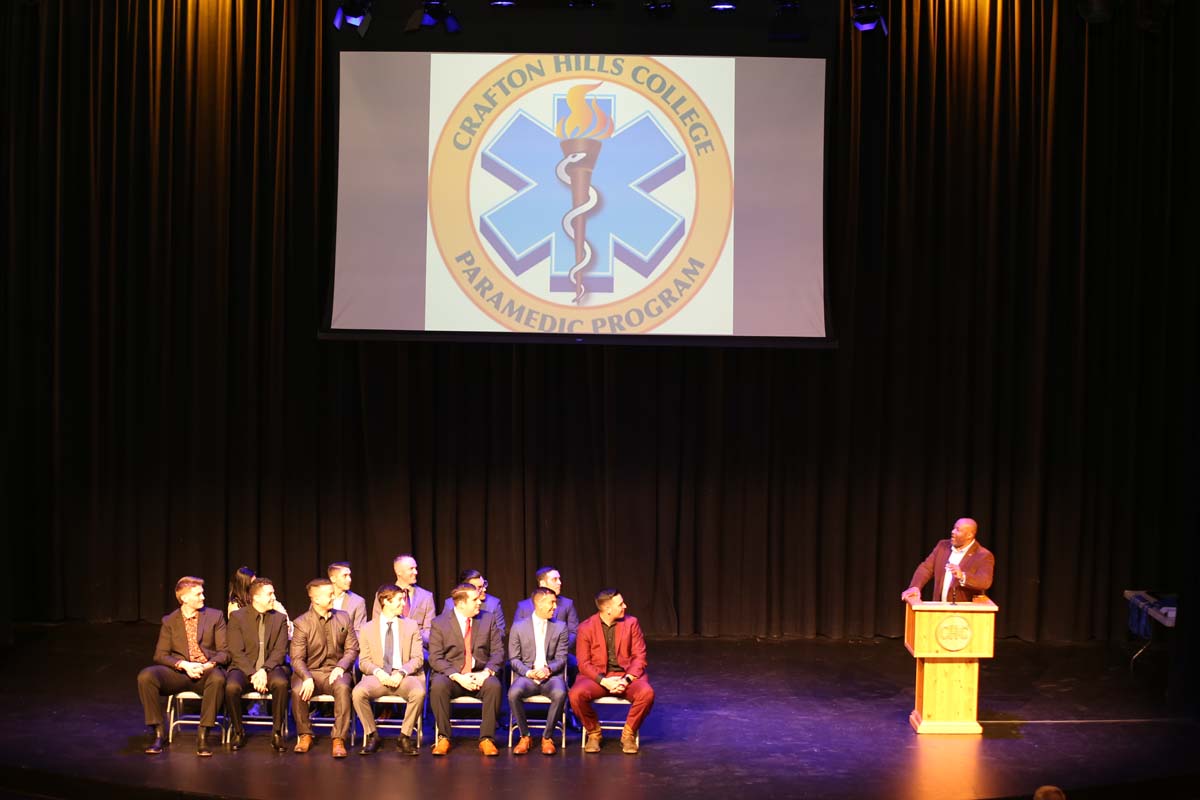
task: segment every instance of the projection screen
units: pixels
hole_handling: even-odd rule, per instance
[[[826,337],[822,228],[825,61],[818,59],[551,54],[343,52],[340,61],[338,201],[334,273],[325,326],[331,332],[362,332],[555,335],[582,340],[608,336],[777,337],[812,340]]]

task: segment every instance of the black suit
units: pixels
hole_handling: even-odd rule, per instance
[[[258,613],[251,605],[237,609],[229,616],[228,635],[232,666],[227,673],[225,691],[227,712],[235,731],[242,731],[242,695],[253,687],[249,676],[254,675],[259,656]],[[285,663],[288,645],[286,617],[272,609],[263,614],[264,635],[262,641],[263,668],[267,675],[275,731],[281,733],[286,715],[290,672]]]
[[[224,615],[216,609],[205,608],[198,611],[197,640],[206,662],[210,661],[217,665],[207,671],[199,679],[192,679],[177,666],[182,662],[190,660],[186,629],[181,608],[163,617],[154,657],[156,664],[142,669],[137,678],[139,697],[143,706],[145,724],[158,726],[164,722],[160,697],[191,690],[202,695],[202,702],[200,723],[201,727],[211,727],[216,724],[216,716],[225,688],[225,672],[221,667],[229,662]]]
[[[487,668],[493,673],[476,692],[469,692],[448,677],[462,670],[466,653],[463,633],[456,615],[452,610],[434,619],[430,629],[429,656],[432,673],[429,697],[440,735],[449,737],[450,733],[450,700],[465,695],[476,697],[483,702],[481,719],[480,738],[494,738],[497,717],[500,709],[502,693],[501,685],[495,674],[505,661],[503,645],[493,614],[481,611],[472,621],[472,636],[473,672]]]

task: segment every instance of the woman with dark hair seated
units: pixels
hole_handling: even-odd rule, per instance
[[[253,604],[250,594],[250,587],[257,576],[254,570],[247,566],[241,566],[233,574],[230,580],[227,607],[227,617],[239,608],[248,607]],[[287,610],[277,598],[274,603],[274,610],[284,616],[287,620],[288,638],[291,639],[294,627]]]

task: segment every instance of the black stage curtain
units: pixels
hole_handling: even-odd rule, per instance
[[[1196,221],[1199,8],[1194,3],[1122,3],[1111,23],[1086,25],[1072,2],[897,0],[885,5],[892,35],[856,33],[840,4],[829,71],[826,216],[828,275],[837,349],[777,350],[319,341],[316,335],[330,256],[336,160],[331,30],[317,3],[256,0],[4,2],[0,15],[3,302],[4,526],[19,619],[152,620],[173,605],[172,584],[183,573],[207,576],[211,603],[220,606],[229,572],[245,563],[276,579],[294,613],[304,608],[303,584],[331,560],[350,559],[362,594],[389,576],[392,555],[413,551],[427,586],[444,596],[460,566],[479,566],[510,610],[540,563],[557,564],[584,610],[598,586],[617,585],[651,633],[894,637],[903,631],[899,596],[914,566],[961,514],[980,519],[980,540],[995,552],[999,633],[1031,640],[1110,639],[1123,633],[1122,587],[1184,588],[1193,546],[1198,351]]]

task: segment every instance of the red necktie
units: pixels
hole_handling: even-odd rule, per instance
[[[460,671],[464,674],[470,673],[473,667],[472,646],[472,619],[468,618],[464,637],[464,647],[465,653],[463,669]]]

